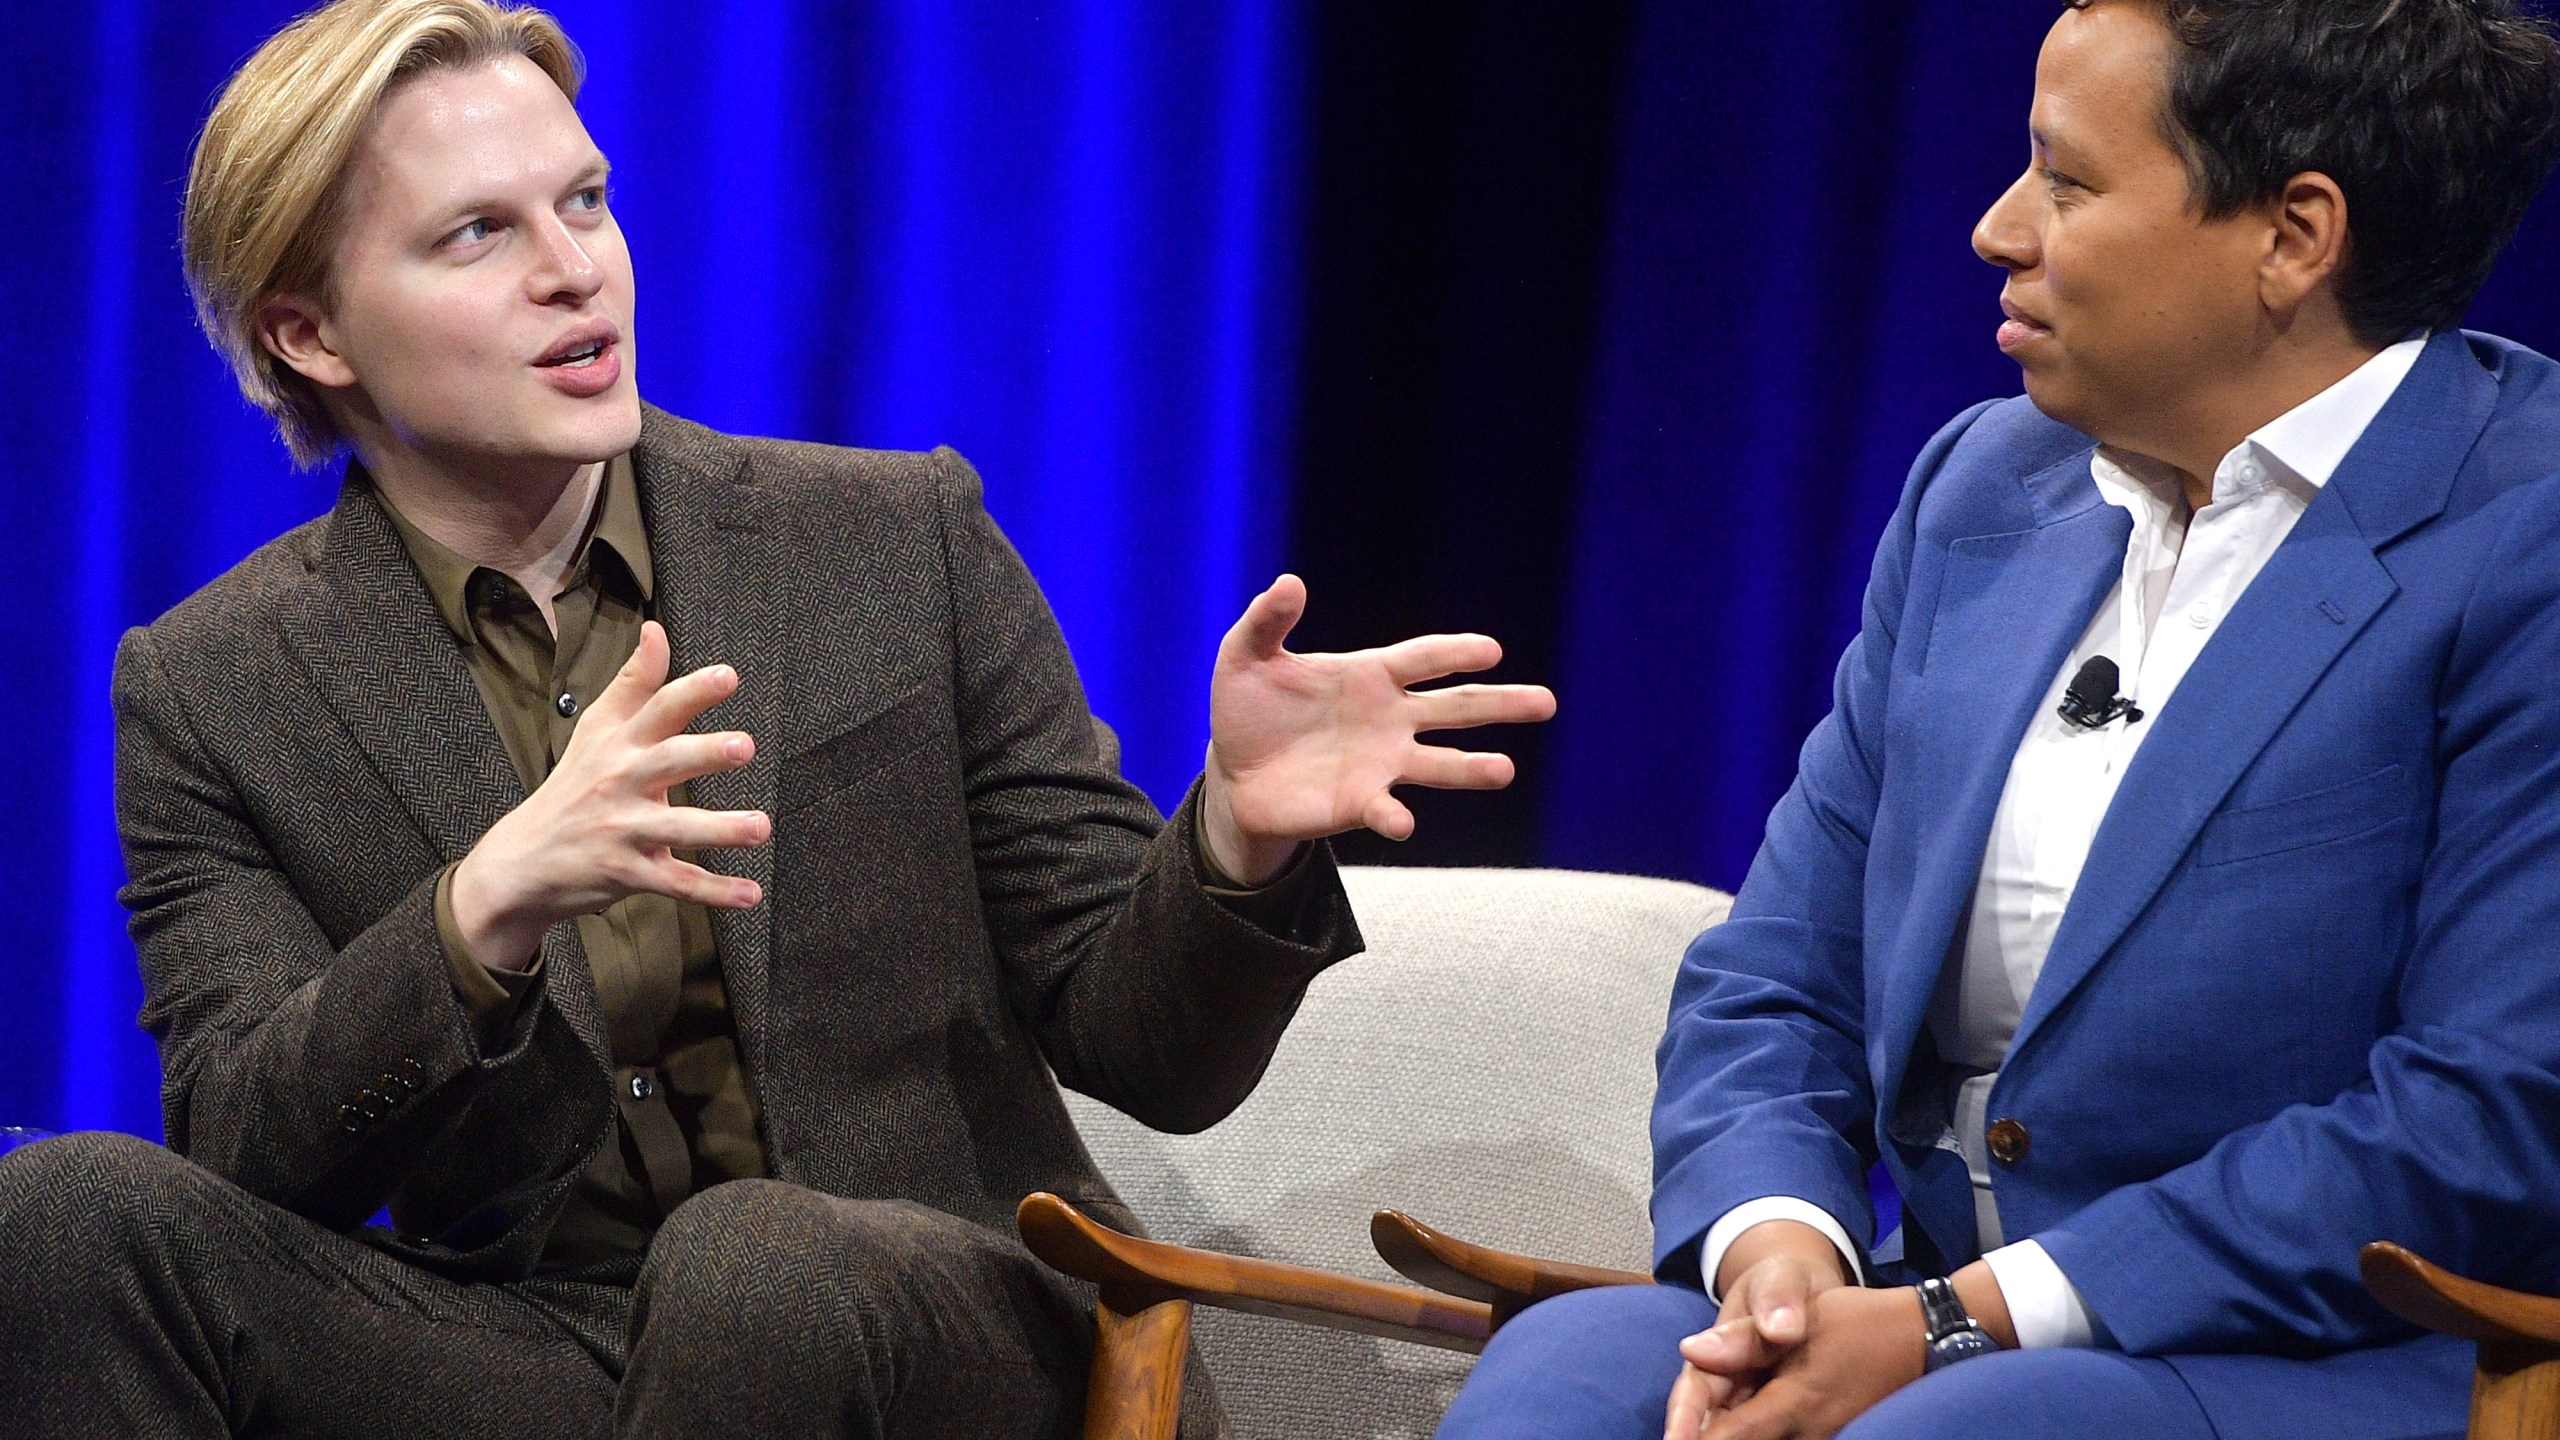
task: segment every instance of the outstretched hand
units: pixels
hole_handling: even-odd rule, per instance
[[[632,655],[586,710],[549,774],[527,799],[490,828],[453,872],[450,896],[455,921],[472,956],[500,969],[527,965],[550,924],[600,910],[633,894],[654,893],[717,908],[747,909],[761,902],[761,888],[752,880],[714,873],[684,856],[691,850],[754,847],[769,840],[772,822],[762,811],[717,811],[669,804],[669,790],[692,780],[746,766],[755,754],[754,738],[742,732],[689,733],[688,725],[736,692],[741,679],[730,665],[712,665],[669,680],[670,646],[662,625],[647,621]]]
[[[1556,712],[1555,696],[1544,686],[1466,684],[1419,692],[1410,687],[1448,676],[1488,670],[1502,658],[1499,644],[1483,635],[1433,635],[1346,654],[1293,654],[1284,643],[1306,609],[1307,589],[1295,575],[1283,575],[1253,600],[1221,644],[1211,684],[1211,731],[1203,798],[1203,838],[1218,866],[1237,881],[1259,885],[1280,873],[1299,844],[1361,826],[1398,841],[1414,832],[1414,815],[1390,792],[1403,783],[1450,789],[1499,789],[1513,781],[1514,765],[1507,755],[1424,744],[1416,737],[1429,732],[1546,720]]]

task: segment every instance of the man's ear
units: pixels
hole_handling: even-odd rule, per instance
[[[356,373],[338,350],[334,329],[314,303],[302,296],[276,296],[260,307],[255,318],[255,332],[262,347],[315,385],[327,389],[343,389],[356,383]]]
[[[2271,240],[2260,269],[2261,300],[2272,313],[2288,317],[2342,271],[2349,253],[2347,198],[2335,180],[2323,173],[2308,170],[2289,179],[2280,195],[2270,202]]]

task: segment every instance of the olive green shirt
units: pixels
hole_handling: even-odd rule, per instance
[[[574,1266],[640,1251],[664,1217],[693,1192],[727,1180],[768,1174],[755,1096],[738,1052],[709,916],[700,905],[644,893],[576,921],[613,1054],[618,1140],[599,1149],[550,1236],[545,1265]],[[567,745],[582,711],[607,686],[637,645],[641,623],[651,615],[655,580],[632,467],[626,455],[609,463],[589,529],[553,603],[556,637],[529,595],[512,578],[445,548],[386,505],[443,618],[456,636],[491,720],[528,793],[543,783]],[[437,889],[437,913],[456,993],[485,1045],[503,1033],[538,971],[492,971],[469,956],[452,917],[449,868]],[[669,803],[687,803],[681,786]]]
[[[570,1268],[640,1253],[659,1224],[690,1194],[728,1180],[769,1174],[757,1099],[739,1053],[710,918],[700,905],[640,894],[576,921],[612,1050],[617,1135],[597,1151],[545,1245],[545,1268]],[[510,576],[460,557],[384,503],[440,614],[455,636],[496,731],[529,794],[551,773],[583,713],[636,648],[641,624],[653,614],[654,575],[635,473],[627,455],[609,462],[590,526],[553,602],[556,635],[528,594]],[[452,914],[450,866],[438,882],[435,907],[454,990],[484,1049],[503,1035],[540,972],[540,959],[524,972],[491,970],[469,955]],[[1225,879],[1194,835],[1210,895],[1269,933],[1294,931],[1311,846],[1271,885],[1250,889]],[[688,803],[681,785],[669,791],[670,804]]]

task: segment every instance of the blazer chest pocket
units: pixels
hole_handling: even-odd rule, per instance
[[[931,737],[930,698],[924,689],[911,691],[876,712],[783,761],[778,779],[778,810],[785,812],[803,809],[850,788],[923,746]]]
[[[2218,815],[2207,824],[2200,839],[2199,863],[2210,867],[2313,847],[2377,831],[2409,819],[2410,799],[2403,766],[2395,763],[2360,778],[2285,800],[2256,805]]]

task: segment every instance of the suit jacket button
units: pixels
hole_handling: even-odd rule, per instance
[[[654,1092],[655,1087],[652,1078],[646,1074],[632,1074],[629,1083],[629,1094],[634,1101],[647,1101]]]
[[[1986,1137],[1989,1151],[1994,1158],[2004,1164],[2014,1165],[2025,1157],[2030,1148],[2031,1136],[2027,1128],[2015,1118],[2002,1118],[1988,1127]]]

